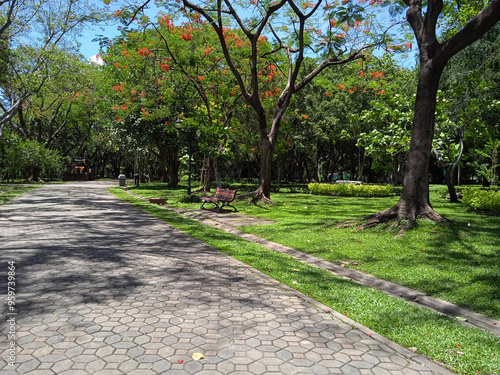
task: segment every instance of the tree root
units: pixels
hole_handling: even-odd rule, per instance
[[[240,200],[249,199],[248,203],[256,204],[258,202],[266,204],[274,204],[274,202],[263,194],[260,190],[256,190],[256,191],[249,193],[238,195],[237,194],[237,199]]]
[[[36,178],[30,177],[24,182],[29,183],[44,183],[45,181],[40,177]]]
[[[398,236],[401,236],[405,232],[415,227],[417,223],[417,218],[425,218],[436,222],[445,223],[450,223],[450,221],[436,212],[429,204],[417,210],[404,210],[398,202],[398,204],[389,209],[372,214],[360,219],[345,221],[336,226],[336,228],[341,228],[356,227],[356,230],[361,230],[371,228],[382,224],[386,224],[389,230],[398,230]]]

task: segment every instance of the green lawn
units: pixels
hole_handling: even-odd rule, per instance
[[[0,184],[0,205],[1,205],[22,194],[30,190],[40,187],[40,185],[35,185],[27,187],[28,186],[18,186],[10,184]]]
[[[426,355],[459,374],[479,373],[484,374],[497,374],[500,367],[500,339],[478,329],[466,327],[454,320],[428,309],[414,306],[402,300],[388,296],[381,292],[332,275],[330,272],[304,264],[287,255],[276,252],[146,202],[126,194],[120,189],[114,188],[113,193],[186,232],[309,296],[405,347],[415,347],[419,353]],[[363,266],[388,264],[379,267],[392,276],[401,273],[409,280],[418,280],[419,273],[406,270],[412,263],[400,259],[419,258],[414,253],[421,245],[412,244],[406,255],[400,254],[411,241],[437,243],[436,238],[443,240],[444,236],[451,236],[457,229],[450,229],[424,222],[417,230],[395,240],[392,235],[381,229],[357,232],[352,229],[335,229],[332,220],[344,220],[353,217],[348,215],[355,209],[357,214],[361,215],[393,203],[395,199],[379,200],[368,200],[318,197],[305,194],[274,194],[275,205],[255,206],[240,202],[236,203],[240,211],[277,220],[276,224],[246,228],[246,230],[315,254],[337,260],[356,260],[363,257]],[[184,189],[165,190],[162,185],[143,185],[142,189],[131,189],[143,196],[163,196],[169,198],[169,205],[188,208],[199,208],[200,203],[182,204],[177,200],[186,194]],[[434,256],[428,255],[430,266],[431,271],[438,263]],[[385,249],[387,244],[381,241],[400,244],[392,247],[390,253]],[[406,272],[389,271],[393,263]],[[370,247],[375,254],[370,259],[364,247]],[[390,255],[396,253],[396,262]],[[340,202],[333,206],[327,202]]]

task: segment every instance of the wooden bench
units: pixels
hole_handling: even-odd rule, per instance
[[[149,198],[149,203],[155,203],[153,204],[163,205],[167,203],[167,198],[157,197],[151,197],[153,198]]]
[[[235,198],[237,190],[234,190],[217,188],[215,195],[208,197],[200,197],[203,202],[200,209],[204,209],[204,205],[207,203],[213,203],[216,207],[218,213],[224,207],[230,207],[234,209],[234,212],[238,212],[236,208],[230,204]]]

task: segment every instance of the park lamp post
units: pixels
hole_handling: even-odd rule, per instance
[[[183,121],[178,117],[176,121],[175,120],[175,125],[176,129],[180,130],[186,133],[188,133],[188,184],[187,195],[191,195],[191,151],[192,133],[192,129],[191,125],[190,125],[188,130],[182,130],[182,125]]]

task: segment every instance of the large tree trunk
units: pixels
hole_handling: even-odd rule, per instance
[[[179,183],[179,172],[180,162],[178,157],[174,154],[171,154],[167,156],[166,161],[167,166],[166,170],[167,184],[170,187],[177,187]]]
[[[264,202],[271,203],[270,197],[271,193],[272,171],[272,160],[274,148],[273,142],[267,137],[261,137],[261,151],[260,182],[259,188],[257,189],[254,200],[260,200]]]
[[[200,175],[200,185],[202,186],[203,192],[207,193],[210,192],[211,186],[211,159],[208,155],[204,155],[204,157],[202,165],[202,169]],[[216,169],[214,164],[214,170]]]
[[[31,174],[29,178],[26,180],[29,182],[44,182],[42,178],[41,177],[41,169],[39,165],[35,163],[32,163],[31,168]]]
[[[429,186],[428,175],[434,129],[434,118],[436,103],[436,98],[440,77],[443,70],[443,66],[434,66],[428,61],[421,61],[421,65],[415,105],[415,112],[407,164],[405,171],[402,194],[398,203],[390,209],[365,217],[366,223],[359,228],[364,228],[387,222],[395,219],[400,220],[408,220],[408,227],[414,226],[417,218],[427,218],[442,222],[448,220],[435,212],[431,205],[429,198]]]

